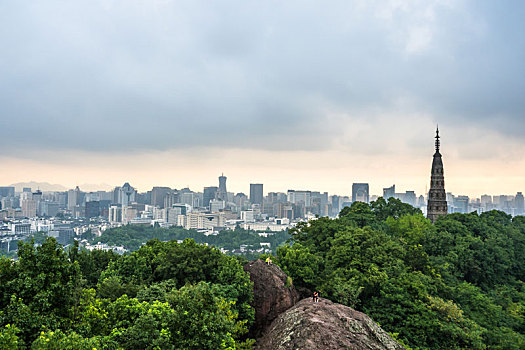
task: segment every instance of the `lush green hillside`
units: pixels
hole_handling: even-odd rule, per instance
[[[187,239],[184,243],[152,241],[129,255],[120,256],[105,251],[79,252],[77,246],[67,253],[50,237],[39,248],[25,242],[19,245],[19,261],[14,261],[4,257],[0,258],[0,349],[30,348],[35,349],[234,349],[249,348],[251,341],[242,339],[255,316],[250,304],[252,298],[252,283],[237,259],[223,254],[216,250]]]
[[[525,349],[525,217],[511,217],[501,212],[493,211],[481,214],[453,214],[441,218],[433,225],[416,209],[391,198],[387,203],[381,198],[370,205],[358,202],[343,210],[338,219],[323,218],[299,226],[292,234],[295,244],[278,249],[278,264],[294,279],[294,284],[311,289],[321,288],[324,296],[367,313],[385,329],[393,333],[409,347],[420,349]]]
[[[385,201],[381,199],[371,204],[356,203],[342,211],[338,219],[323,218],[299,225],[292,233],[293,244],[280,247],[275,261],[292,277],[296,286],[309,289],[320,288],[323,296],[365,312],[409,347],[416,349],[525,349],[525,217],[512,218],[501,212],[494,211],[481,214],[449,215],[432,224],[417,210],[396,200]],[[215,249],[186,240],[181,244],[153,240],[124,256],[102,251],[79,251],[77,246],[66,252],[53,239],[49,238],[37,247],[29,243],[20,243],[17,261],[0,257],[0,349],[236,349],[249,348],[252,341],[245,339],[247,327],[253,322],[252,284],[237,258],[225,255]],[[172,238],[173,231],[165,231],[122,228],[113,232],[111,239],[135,239],[141,241],[151,234],[160,234],[162,239]],[[228,244],[238,244],[254,238],[238,232],[221,237]]]

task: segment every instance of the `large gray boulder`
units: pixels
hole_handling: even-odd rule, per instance
[[[323,299],[314,304],[310,298],[302,300],[275,319],[262,337],[257,340],[256,349],[261,350],[290,350],[294,349],[309,350],[358,349],[381,350],[398,350],[405,349],[382,329],[368,316],[351,308]]]

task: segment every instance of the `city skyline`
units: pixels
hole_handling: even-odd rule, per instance
[[[69,188],[86,183],[119,186],[127,181],[144,192],[154,186],[187,187],[201,191],[202,187],[215,185],[221,172],[228,176],[228,191],[248,193],[250,183],[263,183],[265,192],[308,189],[344,195],[351,194],[352,183],[370,183],[370,194],[381,194],[382,188],[396,184],[396,188],[424,193],[429,186],[434,125],[441,126],[448,192],[478,197],[484,194],[515,194],[525,187],[525,102],[520,93],[523,89],[525,43],[523,38],[525,2],[499,3],[474,1],[330,2],[249,3],[233,0],[226,3],[153,1],[76,2],[65,4],[56,0],[43,3],[6,2],[0,5],[0,14],[5,31],[0,32],[0,43],[8,47],[0,64],[2,107],[0,114],[0,185],[34,180],[61,184]]]
[[[112,192],[116,188],[120,188],[123,184],[109,184],[105,183],[97,184],[77,184],[71,187],[56,183],[31,181],[8,184],[0,184],[0,188],[4,188],[11,187],[16,188],[16,193],[21,193],[23,189],[30,188],[33,192],[37,191],[41,191],[45,193],[66,192],[78,188],[85,193]],[[336,196],[347,197],[352,200],[355,185],[365,185],[372,188],[368,182],[352,182],[348,191],[336,192],[328,191],[322,188],[316,188],[309,186],[290,186],[277,189],[267,189],[265,183],[248,183],[246,188],[238,191],[234,190],[228,190],[227,194],[243,194],[250,198],[251,185],[264,185],[263,196],[265,197],[272,193],[285,193],[289,191],[307,191],[325,193]],[[187,185],[176,186],[165,184],[154,184],[149,187],[141,188],[131,183],[132,187],[139,193],[146,193],[155,188],[163,188],[180,191],[184,189],[188,189],[196,193],[202,193],[208,188],[213,189],[214,196],[219,194],[219,188],[216,183],[211,183],[194,187]],[[414,192],[418,197],[423,196],[427,198],[430,187],[429,185],[426,192],[419,192],[414,190],[414,188],[402,187],[395,183],[381,187],[377,186],[377,190],[369,190],[368,197],[372,200],[373,198],[384,197],[385,191],[403,195],[406,192]],[[522,193],[524,191],[518,191],[506,193],[502,192],[485,192],[478,195],[472,195],[467,193],[450,191],[447,189],[445,193],[460,196],[468,196],[471,200],[483,198],[485,196],[497,197],[500,196],[514,196],[518,193]],[[239,186],[232,186],[228,181],[228,188],[232,187],[239,188]],[[129,185],[130,181],[126,181],[124,185]],[[220,177],[226,175],[222,172]]]

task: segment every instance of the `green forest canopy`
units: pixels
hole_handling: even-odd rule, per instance
[[[395,199],[386,201],[381,198],[369,205],[358,201],[342,211],[337,219],[322,218],[298,225],[292,232],[292,241],[278,249],[276,261],[301,290],[320,288],[323,296],[365,312],[408,347],[418,349],[525,349],[525,258],[525,217],[511,217],[499,211],[444,216],[432,224],[418,210]],[[191,240],[181,243],[152,240],[134,252],[122,256],[102,251],[79,251],[76,246],[66,252],[50,237],[40,247],[26,242],[20,244],[17,261],[2,257],[0,263],[0,348],[69,349],[249,349],[253,341],[246,338],[247,329],[253,323],[252,285],[239,260]]]
[[[419,210],[392,198],[387,201],[381,198],[370,204],[356,202],[341,212],[338,219],[323,218],[299,225],[292,233],[294,244],[278,248],[278,263],[288,275],[292,277],[296,286],[312,289],[321,288],[325,297],[365,312],[389,332],[393,333],[407,346],[419,349],[525,349],[525,263],[525,217],[513,217],[497,210],[480,214],[453,214],[442,217],[433,225]]]
[[[77,246],[66,252],[50,237],[40,246],[36,247],[29,243],[21,243],[18,250],[19,261],[14,261],[5,257],[0,257],[0,349],[14,349],[28,347],[35,349],[247,349],[253,341],[244,338],[248,328],[253,321],[254,313],[250,304],[253,298],[251,281],[236,258],[225,255],[214,249],[186,240],[182,243],[151,241],[137,251],[123,256],[103,251],[79,251]]]

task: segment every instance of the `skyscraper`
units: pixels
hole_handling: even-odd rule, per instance
[[[447,205],[446,194],[444,184],[444,169],[442,160],[442,156],[439,151],[440,143],[439,128],[436,129],[435,144],[436,149],[433,158],[431,173],[431,186],[428,194],[427,217],[433,222],[439,217],[447,214]]]
[[[522,193],[523,192],[517,192],[516,196],[515,197],[515,206],[516,210],[515,215],[523,215],[525,212],[525,199]]]
[[[387,200],[392,197],[394,198],[396,197],[395,188],[395,184],[390,187],[386,188],[383,188],[383,197],[386,201]]]
[[[81,204],[81,199],[80,201],[81,193],[81,192],[78,186],[75,186],[77,187],[73,190],[69,190],[68,193],[68,210],[73,210],[76,206]]]
[[[262,205],[263,201],[263,184],[250,184],[250,202],[253,204],[258,204]]]
[[[359,202],[369,203],[369,184],[367,183],[353,183],[352,188],[352,202],[361,201]]]
[[[166,196],[172,191],[171,188],[167,187],[153,187],[151,193],[151,205],[161,208],[164,208],[164,204]]]
[[[227,177],[222,174],[223,175],[219,176],[219,186],[217,194],[217,199],[223,201],[227,201],[227,194],[226,183]]]
[[[15,187],[10,186],[8,187],[0,187],[0,198],[5,197],[14,197],[15,195]]]
[[[204,187],[203,194],[203,205],[204,207],[208,207],[210,203],[210,201],[216,198],[218,192],[218,188],[214,186],[210,187]]]

